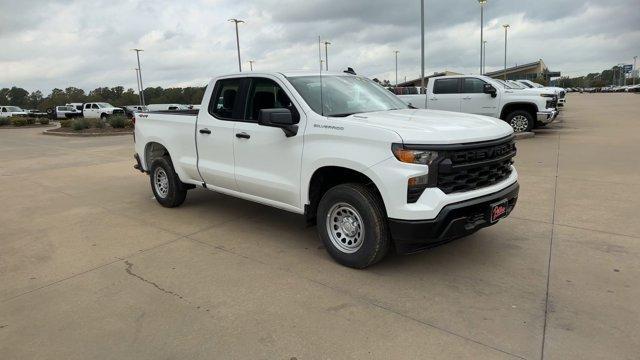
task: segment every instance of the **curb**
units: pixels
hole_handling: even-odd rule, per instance
[[[106,133],[84,133],[62,132],[53,132],[45,131],[41,134],[54,136],[71,137],[96,137],[111,136],[115,136],[132,135],[134,131],[128,132]]]
[[[47,128],[54,127],[57,125],[55,124],[46,124],[44,125],[35,125],[15,126],[0,126],[0,129],[24,129],[43,128]]]
[[[536,135],[535,134],[534,132],[521,132],[519,133],[515,133],[515,138],[518,140],[523,139],[532,138]]]

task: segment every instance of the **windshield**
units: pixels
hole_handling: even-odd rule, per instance
[[[22,112],[23,110],[21,108],[14,106],[8,106],[6,107],[8,112]]]
[[[402,109],[409,108],[406,104],[390,92],[374,82],[363,77],[347,75],[343,76],[332,75],[328,76],[322,76],[322,105],[321,107],[320,76],[315,76],[288,77],[290,82],[311,108],[317,113],[326,116],[342,117],[357,113]]]
[[[512,80],[508,80],[507,82],[512,88],[521,89],[526,89],[527,87],[517,82]]]
[[[111,104],[102,102],[100,103],[95,103],[101,108],[112,108],[113,106]]]

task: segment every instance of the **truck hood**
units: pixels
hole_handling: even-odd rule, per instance
[[[513,134],[511,126],[499,119],[490,117],[471,114],[436,110],[414,109],[401,109],[396,110],[360,113],[349,116],[345,120],[357,122],[394,131],[402,138],[404,143],[411,144],[448,144],[474,142],[496,139]]]

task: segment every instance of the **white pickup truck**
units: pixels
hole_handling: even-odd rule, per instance
[[[116,107],[108,103],[102,102],[96,102],[94,103],[86,103],[83,105],[82,112],[83,117],[88,118],[97,118],[106,119],[110,116],[115,115],[120,115],[124,116],[125,112],[122,108]]]
[[[28,113],[24,110],[19,107],[15,106],[0,106],[0,117],[24,116],[28,116]]]
[[[319,235],[329,253],[337,262],[350,267],[364,268],[382,259],[392,246],[400,253],[409,253],[429,248],[472,233],[508,215],[515,206],[519,188],[516,171],[512,164],[516,152],[512,128],[498,119],[470,114],[412,109],[391,93],[367,78],[343,73],[267,73],[250,72],[219,77],[209,82],[199,110],[135,113],[135,168],[150,175],[150,185],[156,200],[164,207],[177,207],[184,202],[188,189],[200,187],[305,215],[308,222],[317,225]]]
[[[552,91],[539,93],[516,91],[506,87],[496,80],[489,77],[477,75],[458,75],[454,76],[444,76],[430,79],[427,85],[427,95],[398,95],[404,102],[414,107],[438,110],[443,110],[483,115],[502,119],[511,125],[516,132],[530,131],[538,124],[547,124],[553,121],[557,115],[557,97]]]
[[[566,89],[559,87],[551,87],[542,85],[529,80],[515,80],[520,84],[528,88],[533,89],[542,89],[554,92],[558,97],[558,106],[563,108],[566,104]]]

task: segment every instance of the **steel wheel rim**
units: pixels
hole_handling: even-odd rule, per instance
[[[154,186],[157,194],[162,198],[166,198],[168,194],[169,190],[169,182],[167,174],[164,169],[159,167],[154,172]]]
[[[352,206],[346,203],[338,203],[333,205],[327,214],[326,221],[326,230],[334,247],[344,253],[353,253],[359,250],[363,243],[365,234],[364,223],[358,211]]]
[[[513,128],[515,132],[524,132],[527,128],[528,123],[528,119],[523,115],[515,115],[511,120],[511,125]]]

